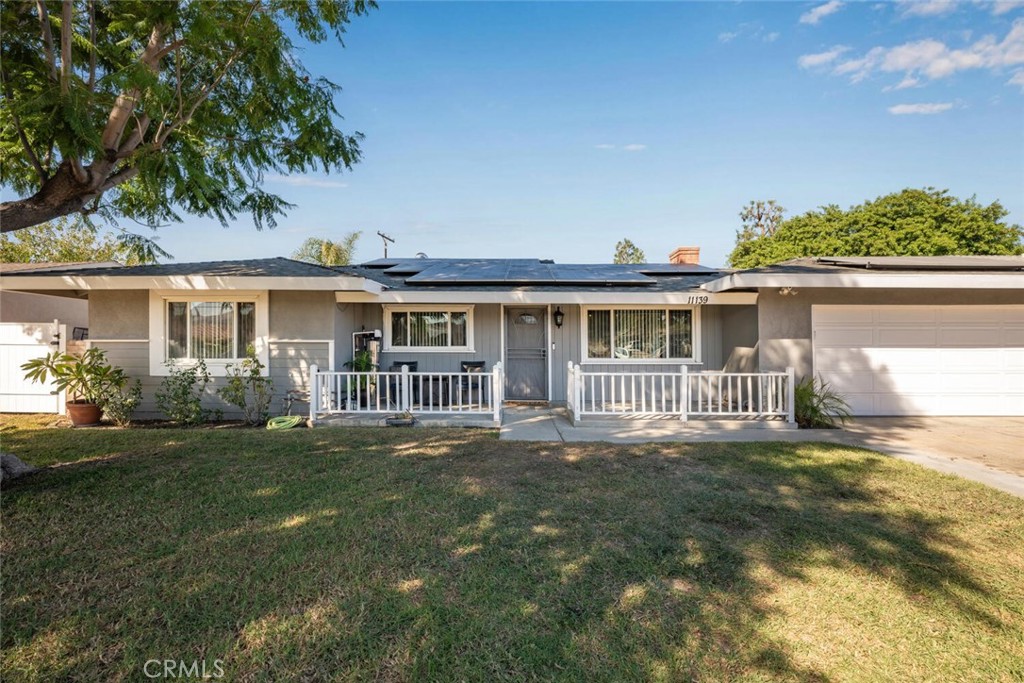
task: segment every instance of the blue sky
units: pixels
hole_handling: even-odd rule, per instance
[[[645,250],[649,261],[663,261],[676,245],[699,245],[706,265],[722,265],[733,244],[739,211],[748,200],[775,198],[793,215],[830,203],[846,206],[906,187],[935,186],[985,202],[1001,200],[1014,222],[1024,223],[1024,2],[813,3],[383,3],[379,10],[351,24],[344,49],[333,43],[304,47],[301,57],[311,71],[344,86],[337,102],[345,129],[364,132],[364,160],[349,174],[268,179],[268,186],[297,205],[275,230],[257,233],[246,216],[226,230],[215,223],[193,220],[159,230],[160,243],[180,261],[288,255],[306,236],[336,237],[353,230],[365,231],[356,255],[363,261],[382,255],[377,229],[397,238],[391,255],[542,257],[564,262],[609,262],[617,240],[627,236]]]

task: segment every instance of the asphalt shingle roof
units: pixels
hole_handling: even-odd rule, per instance
[[[63,269],[49,269],[44,273],[48,276],[63,275],[125,277],[130,276],[186,276],[190,275],[250,277],[334,277],[347,274],[348,268],[332,268],[281,257],[274,258],[186,263],[160,264],[124,267],[112,267],[103,265],[93,268],[78,267]],[[41,274],[37,271],[12,272],[9,276]]]

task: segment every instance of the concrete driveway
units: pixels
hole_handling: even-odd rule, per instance
[[[865,418],[847,424],[845,433],[870,448],[884,452],[909,449],[922,453],[928,453],[956,461],[965,461],[1024,477],[1024,417],[935,417]]]

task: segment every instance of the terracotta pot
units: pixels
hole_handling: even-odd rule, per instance
[[[67,414],[74,426],[86,426],[99,424],[102,417],[102,410],[96,403],[76,402],[69,402],[66,403]]]

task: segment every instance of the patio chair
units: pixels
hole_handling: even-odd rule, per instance
[[[482,402],[480,397],[482,382],[482,378],[463,376],[460,383],[460,389],[462,396],[463,403],[468,403],[471,397],[478,402]],[[460,364],[460,373],[478,373],[482,376],[485,371],[486,361],[462,361]]]
[[[401,390],[399,386],[400,381],[398,377],[394,376],[390,376],[388,381],[390,400],[391,405],[397,409],[401,407],[396,403]],[[388,368],[388,373],[400,373],[403,366],[408,366],[409,372],[417,372],[418,365],[418,361],[395,361]],[[419,402],[419,384],[415,379],[412,383],[412,400],[410,404],[414,404]]]

